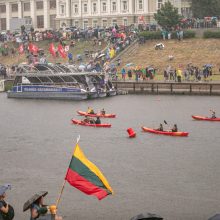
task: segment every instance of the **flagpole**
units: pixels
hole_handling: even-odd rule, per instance
[[[62,194],[66,183],[66,179],[65,179],[63,183],[60,191],[59,196],[56,202],[56,207],[58,210],[57,206],[58,207]],[[77,139],[77,141],[73,151],[73,152],[72,156],[74,154],[76,147],[77,143],[78,144],[80,140],[80,134]],[[71,159],[70,162],[71,164]],[[66,177],[66,175],[64,176]],[[70,167],[70,164],[69,165]]]

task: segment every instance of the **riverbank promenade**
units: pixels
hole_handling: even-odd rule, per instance
[[[144,81],[139,82],[133,81],[114,81],[113,83],[116,88],[120,91],[125,91],[129,93],[127,94],[169,94],[173,95],[177,94],[182,95],[220,95],[220,83],[219,81],[211,82],[172,82],[150,81]]]

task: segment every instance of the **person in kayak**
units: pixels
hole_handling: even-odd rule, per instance
[[[215,111],[214,110],[210,110],[212,113],[211,118],[214,119],[216,118]]]
[[[88,108],[87,113],[90,114],[95,114],[93,109],[89,107]]]
[[[42,196],[34,202],[31,206],[30,210],[31,212],[31,216],[30,220],[34,220],[39,218],[39,217],[43,216],[49,212],[50,208],[49,206],[45,206],[43,203],[43,196]],[[54,216],[55,218],[53,219],[58,220],[62,220],[62,217],[56,215]]]
[[[173,132],[178,132],[178,129],[176,124],[174,124],[173,128],[170,130]]]
[[[95,122],[95,124],[101,124],[101,121],[99,117],[98,116]]]
[[[89,120],[88,116],[85,116],[85,119],[82,121],[85,123],[90,123],[90,118]]]
[[[3,220],[5,219],[10,220],[14,219],[14,211],[13,207],[8,204],[5,200],[6,196],[6,190],[11,189],[11,185],[10,184],[6,184],[2,186],[0,186],[0,219]]]
[[[163,125],[161,123],[158,129],[155,130],[162,131],[163,131]]]
[[[105,113],[106,113],[104,108],[100,111],[101,115],[105,115]]]

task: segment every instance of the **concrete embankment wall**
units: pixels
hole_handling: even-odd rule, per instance
[[[185,83],[169,82],[134,82],[114,81],[113,83],[115,87],[119,90],[124,90],[128,92],[128,94],[167,94],[194,95],[220,95],[220,83],[189,83],[183,82]]]

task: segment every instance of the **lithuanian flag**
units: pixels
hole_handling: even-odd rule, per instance
[[[74,151],[65,179],[69,182],[69,184],[73,186],[88,195],[93,195],[97,197],[100,200],[104,198],[108,195],[113,193],[113,192],[107,180],[98,168],[91,162],[86,158],[83,152],[80,148],[78,144],[77,144]]]

